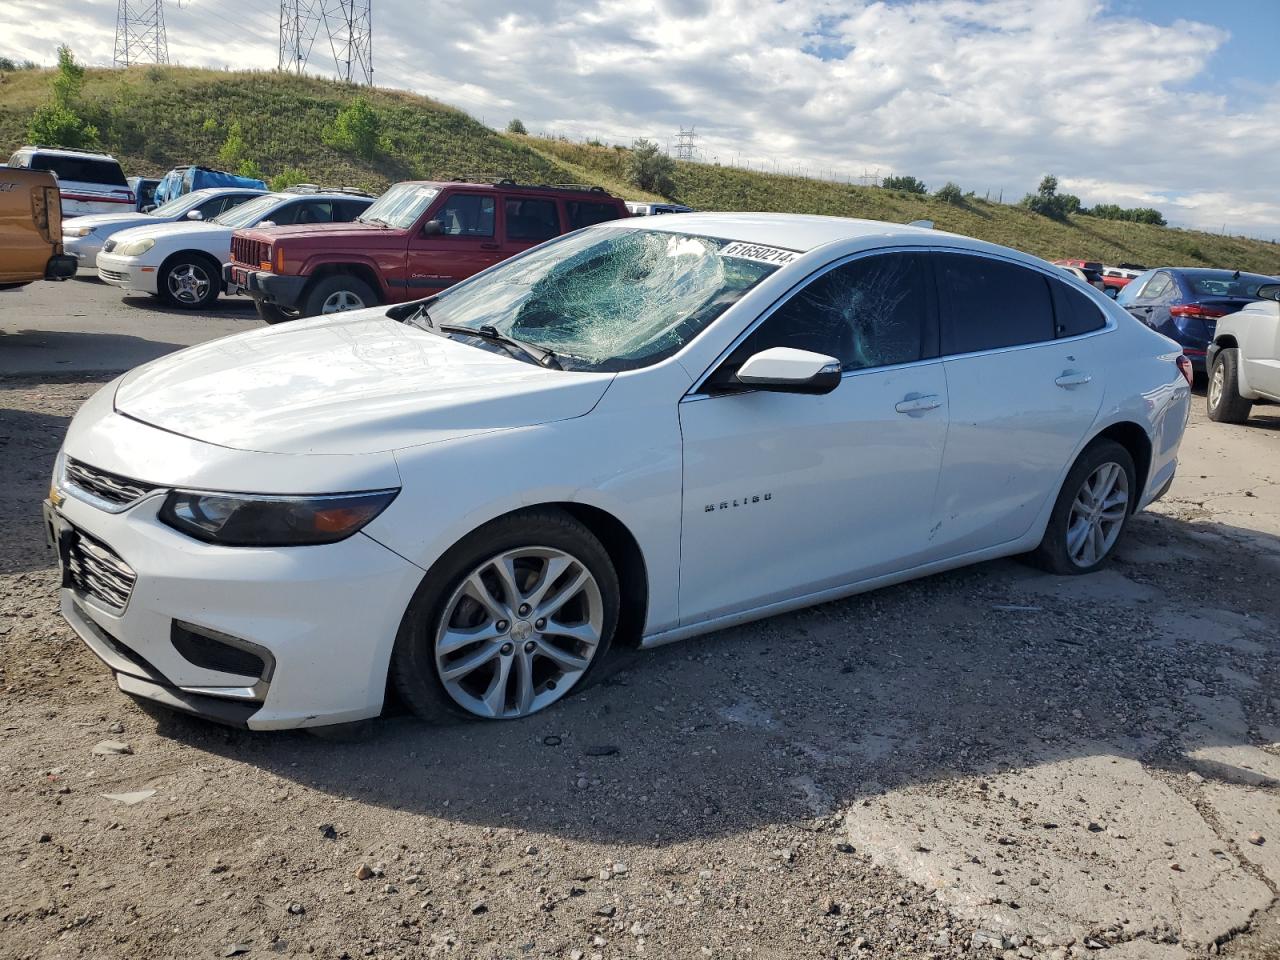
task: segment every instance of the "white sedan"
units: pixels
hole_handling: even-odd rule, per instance
[[[173,306],[186,309],[208,308],[223,291],[222,264],[230,260],[231,235],[241,227],[351,222],[374,201],[370,196],[348,192],[286,192],[264,194],[207,220],[185,220],[123,230],[109,238],[96,258],[99,278],[126,291],[157,295]]]
[[[46,519],[63,565],[62,613],[130,694],[258,730],[354,721],[379,714],[389,679],[418,714],[512,719],[538,712],[588,681],[614,644],[651,646],[991,558],[1025,553],[1056,574],[1089,573],[1107,562],[1130,517],[1168,489],[1189,410],[1190,371],[1179,347],[1045,262],[1006,248],[925,229],[831,218],[752,214],[685,214],[598,224],[529,250],[425,301],[319,317],[210,342],[143,366],[104,387],[74,417],[58,459]]]
[[[185,194],[148,212],[133,211],[84,216],[63,220],[62,239],[65,252],[76,257],[81,267],[97,269],[97,257],[106,241],[116,233],[136,227],[147,227],[186,220],[197,221],[210,220],[248,200],[263,194],[262,190],[239,188],[207,188]]]

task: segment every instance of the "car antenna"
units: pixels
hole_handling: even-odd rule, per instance
[[[1233,274],[1232,279],[1235,280],[1240,280],[1240,270],[1236,269]]]

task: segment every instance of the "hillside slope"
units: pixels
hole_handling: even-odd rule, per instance
[[[129,174],[158,174],[177,164],[192,162],[214,165],[233,122],[237,122],[251,158],[270,176],[294,167],[315,183],[356,185],[377,192],[398,179],[503,176],[534,182],[598,184],[631,199],[656,199],[627,184],[628,150],[498,133],[460,111],[431,99],[398,90],[361,89],[381,115],[385,149],[371,162],[325,144],[322,133],[357,91],[331,81],[269,72],[230,72],[174,67],[141,67],[124,70],[89,69],[83,91],[84,113],[100,128],[104,147],[118,155]],[[1220,266],[1280,274],[1280,244],[1077,216],[1064,223],[1016,207],[972,199],[959,206],[907,193],[694,163],[676,163],[676,197],[699,209],[784,211],[870,218],[898,222],[929,218],[942,228],[1023,249],[1047,258],[1078,256],[1113,262]],[[48,99],[51,70],[30,70],[0,75],[0,157],[26,141],[30,114]]]

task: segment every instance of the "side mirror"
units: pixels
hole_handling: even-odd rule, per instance
[[[199,210],[191,210],[186,215],[186,219],[194,221],[204,221],[204,214]]]
[[[1280,301],[1280,283],[1275,283],[1271,284],[1264,284],[1259,287],[1257,293],[1258,297],[1269,300]]]
[[[277,225],[276,222],[268,219],[263,220],[258,222],[256,226],[261,227],[273,227]]]
[[[422,230],[423,236],[432,236],[441,235],[445,232],[443,223],[438,220],[432,220],[425,223]]]
[[[785,347],[775,347],[754,354],[741,365],[734,376],[738,384],[756,390],[776,392],[823,395],[832,392],[841,382],[841,365],[837,359],[814,352]]]

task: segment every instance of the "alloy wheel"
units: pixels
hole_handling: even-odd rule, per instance
[[[1225,388],[1225,364],[1220,361],[1214,365],[1209,387],[1208,401],[1210,407],[1216,409],[1221,402]]]
[[[573,555],[556,548],[533,546],[503,552],[478,565],[465,577],[449,599],[435,634],[434,649],[437,673],[447,693],[459,706],[480,717],[511,719],[537,712],[564,696],[590,666],[604,632],[604,604],[599,585],[589,569]]]
[[[360,297],[351,291],[339,290],[329,295],[325,300],[321,309],[321,314],[328,314],[364,308],[365,304]]]
[[[1067,552],[1073,563],[1082,568],[1090,567],[1100,562],[1113,547],[1121,532],[1127,515],[1129,502],[1129,481],[1127,472],[1120,464],[1109,461],[1098,466],[1082,484],[1072,504],[1067,526],[1066,542]]]
[[[188,304],[199,304],[208,294],[211,284],[208,274],[199,264],[187,263],[180,265],[169,271],[167,279],[167,287],[170,294],[178,301]]]

